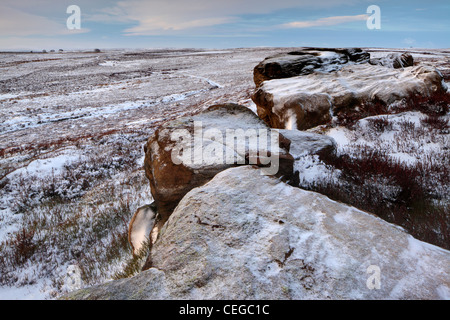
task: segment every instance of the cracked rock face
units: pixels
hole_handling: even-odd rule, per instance
[[[154,245],[149,269],[132,278],[116,281],[72,293],[68,298],[79,299],[435,299],[448,298],[450,291],[450,252],[414,239],[401,229],[374,216],[344,204],[335,202],[320,194],[292,187],[272,177],[262,175],[253,166],[242,166],[221,172],[205,185],[192,190],[184,197],[160,232],[160,237]]]

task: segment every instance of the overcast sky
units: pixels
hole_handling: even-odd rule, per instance
[[[450,0],[409,1],[323,0],[123,0],[0,0],[0,50],[31,50],[113,48],[154,48],[167,47],[226,48],[268,46],[321,46],[340,47],[344,46],[450,48]],[[80,29],[69,30],[67,26],[68,15],[67,8],[71,5],[76,5],[81,9]],[[367,13],[367,8],[371,5],[379,6],[381,12],[380,29],[368,29],[367,20],[373,13]]]

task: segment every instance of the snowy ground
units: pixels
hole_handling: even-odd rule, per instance
[[[324,193],[333,199],[347,203],[375,214],[388,221],[397,224],[418,239],[449,249],[450,231],[450,135],[450,113],[440,116],[436,125],[435,118],[417,111],[408,111],[399,113],[374,116],[361,119],[354,126],[348,127],[330,125],[325,127],[310,129],[335,138],[337,145],[336,157],[322,159],[319,155],[301,157],[293,166],[300,172],[300,187]]]
[[[158,125],[168,120],[206,108],[213,104],[228,102],[242,103],[254,109],[250,96],[254,88],[252,68],[266,56],[287,50],[272,48],[227,50],[165,50],[145,51],[113,50],[102,53],[89,53],[79,52],[19,54],[0,53],[0,201],[0,299],[44,299],[57,297],[64,290],[69,266],[76,265],[82,269],[83,286],[105,281],[121,271],[131,256],[126,237],[126,226],[137,207],[151,203],[151,194],[142,168],[144,143]]]
[[[55,298],[66,290],[68,266],[77,265],[82,271],[82,285],[93,285],[115,277],[124,267],[132,256],[126,238],[127,224],[136,208],[151,202],[151,194],[142,168],[144,143],[157,126],[168,120],[204,109],[213,104],[231,102],[243,104],[255,111],[255,106],[249,97],[254,90],[253,67],[266,57],[278,53],[291,51],[295,48],[255,48],[220,50],[113,50],[100,53],[76,52],[50,53],[0,53],[0,295],[0,299],[44,299]],[[449,51],[421,52],[417,51],[417,60],[438,65],[444,73],[449,71]],[[304,159],[296,164],[298,169],[303,171],[303,178],[312,180],[329,170],[316,159]],[[356,139],[343,128],[335,128],[327,133],[337,139],[340,148]],[[413,155],[397,150],[393,156],[409,161],[415,161],[416,154],[424,154],[418,145]],[[427,152],[438,153],[442,145],[448,144],[448,138],[426,147]],[[420,122],[418,114],[405,114],[410,121]],[[386,133],[386,145],[392,136]]]
[[[398,161],[410,166],[432,159],[438,161],[449,156],[450,137],[448,132],[436,132],[436,130],[429,130],[423,121],[427,116],[420,112],[413,112],[409,111],[404,113],[374,116],[365,118],[358,121],[355,128],[351,129],[341,126],[334,127],[326,129],[325,134],[335,139],[337,146],[337,154],[356,154],[358,149],[362,147],[368,147],[385,151],[390,158],[394,161]],[[304,183],[313,183],[319,176],[329,178],[332,174],[326,166],[318,160],[318,156],[310,156],[296,163],[297,169],[303,172]],[[385,119],[388,124],[388,130],[378,131],[372,127],[372,121],[378,119]],[[435,184],[438,193],[447,194],[450,192],[448,185],[443,186]],[[450,115],[443,117],[449,119]],[[310,131],[318,131],[314,129]]]

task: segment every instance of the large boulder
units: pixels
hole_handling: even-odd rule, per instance
[[[305,130],[329,122],[333,116],[343,111],[358,107],[370,101],[378,101],[387,105],[414,95],[428,96],[440,92],[445,92],[446,88],[441,74],[434,68],[423,66],[416,66],[407,68],[395,69],[383,66],[364,63],[344,66],[339,71],[329,72],[316,72],[306,75],[282,79],[276,79],[262,82],[252,97],[257,107],[257,113],[270,127],[277,128]]]
[[[293,158],[289,153],[289,140],[283,137],[276,131],[270,129],[265,123],[246,107],[234,104],[215,105],[197,115],[180,118],[169,122],[160,127],[148,141],[145,147],[145,160],[144,164],[146,175],[150,182],[151,192],[159,215],[158,228],[163,225],[184,195],[192,189],[205,183],[221,171],[234,166],[249,164],[261,165],[263,174],[272,174],[287,181],[293,178]]]
[[[339,70],[345,64],[349,62],[357,63],[366,62],[370,59],[370,54],[358,48],[305,48],[302,50],[289,52],[275,55],[267,58],[258,64],[254,69],[254,81],[257,87],[264,81],[274,79],[278,79],[310,74],[316,71],[332,71]]]
[[[416,240],[402,229],[370,214],[331,200],[323,195],[290,186],[273,177],[261,175],[258,170],[250,166],[242,166],[237,168],[231,168],[218,174],[208,183],[192,190],[183,198],[161,231],[148,262],[149,269],[132,278],[109,282],[102,285],[77,291],[65,298],[71,299],[304,299],[444,299],[450,297],[450,251]]]

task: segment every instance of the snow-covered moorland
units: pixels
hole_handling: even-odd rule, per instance
[[[196,112],[217,103],[233,101],[251,107],[252,67],[265,56],[285,50],[257,48],[219,51],[191,50],[114,50],[101,53],[84,52],[0,54],[0,298],[25,299],[48,298],[57,297],[66,290],[67,272],[70,265],[77,265],[81,272],[82,286],[91,285],[124,275],[132,263],[131,249],[127,239],[128,223],[137,208],[152,201],[149,185],[143,170],[143,146],[156,127],[165,121]]]
[[[321,128],[325,134],[332,137],[336,140],[338,147],[336,156],[325,158],[316,155],[302,158],[296,165],[302,176],[301,186],[326,194],[332,198],[345,202],[374,213],[386,220],[403,227],[409,232],[419,239],[447,248],[450,240],[449,199],[450,186],[449,173],[450,161],[448,115],[440,117],[440,126],[429,123],[430,116],[416,111],[408,111],[403,113],[372,116],[359,120],[350,128],[339,126],[328,128]]]
[[[86,52],[0,54],[0,202],[0,298],[29,299],[58,297],[67,290],[67,272],[70,266],[77,265],[81,273],[82,286],[93,285],[132,274],[133,259],[127,239],[128,223],[137,208],[152,201],[150,189],[143,170],[143,145],[158,126],[171,119],[192,114],[218,103],[235,102],[256,110],[250,97],[254,89],[253,70],[255,65],[267,56],[292,50],[292,48],[257,48],[215,51],[195,50],[113,50],[100,53]],[[370,199],[390,204],[399,199],[401,187],[382,174],[369,176],[361,183],[352,183],[345,168],[352,168],[338,159],[358,158],[364,152],[371,155],[381,153],[379,159],[402,163],[401,172],[419,166],[425,174],[419,176],[421,191],[426,190],[432,204],[439,212],[433,240],[448,242],[449,147],[448,114],[440,117],[438,122],[418,111],[409,110],[357,120],[346,126],[335,118],[331,125],[311,129],[335,138],[339,146],[336,159],[321,159],[317,156],[298,157],[296,168],[300,173],[302,187],[320,191],[332,197],[335,190],[345,190],[353,199],[336,196],[339,200]],[[437,67],[449,82],[450,53],[445,51],[417,51],[411,52],[417,62]],[[388,220],[402,224],[398,217],[386,216]],[[375,56],[386,53],[378,50],[370,51]]]

